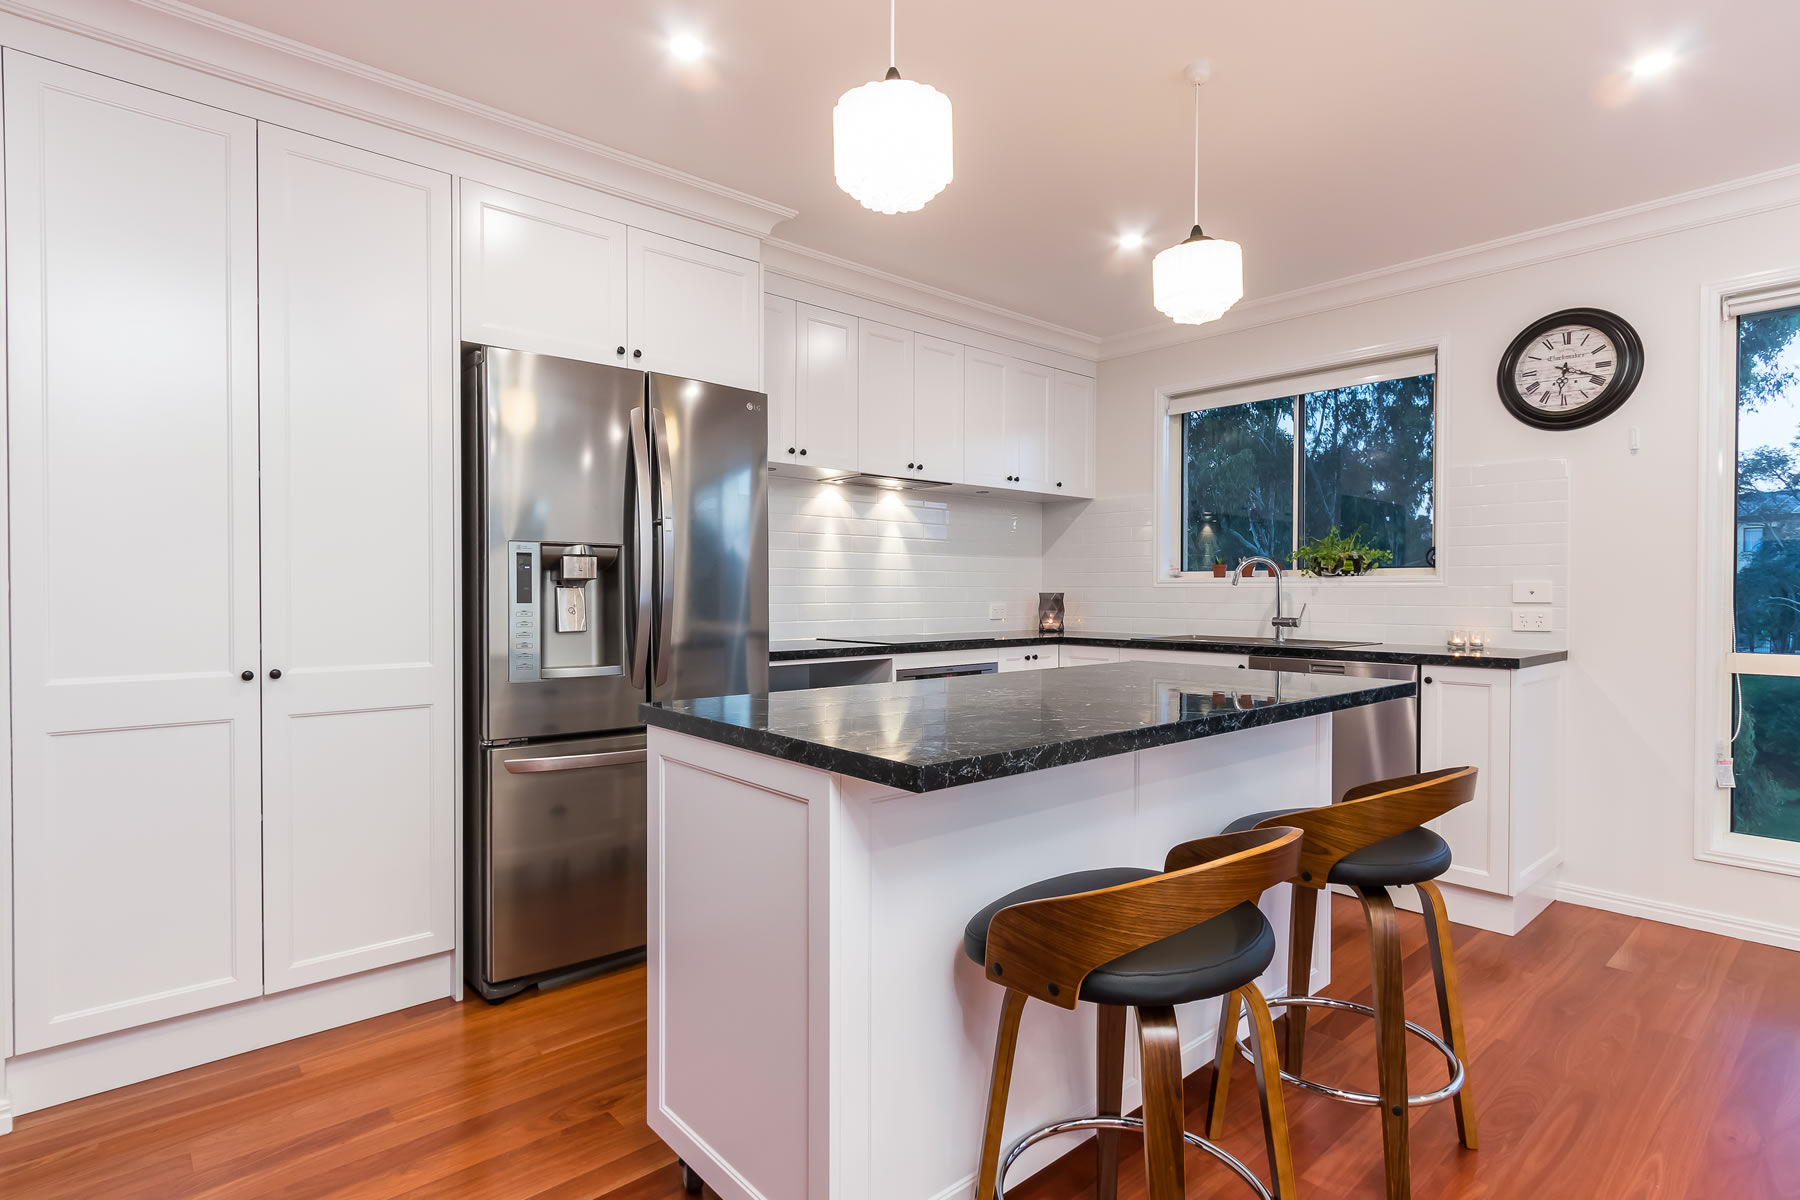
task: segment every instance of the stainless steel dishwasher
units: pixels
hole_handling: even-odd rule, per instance
[[[1332,717],[1333,773],[1333,802],[1341,800],[1347,790],[1360,784],[1417,773],[1419,757],[1419,711],[1416,697],[1392,700],[1336,712]],[[1415,665],[1251,656],[1248,663],[1249,669],[1418,682],[1419,670]]]

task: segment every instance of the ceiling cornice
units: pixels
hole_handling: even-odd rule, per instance
[[[344,115],[549,174],[615,196],[761,238],[797,213],[794,209],[711,182],[664,165],[175,0],[0,0],[0,10],[57,29]]]
[[[1359,305],[1771,211],[1800,206],[1800,164],[1726,182],[1272,296],[1241,303],[1217,321],[1199,327],[1174,325],[1168,322],[1101,339],[1100,361],[1135,355],[1280,322]]]

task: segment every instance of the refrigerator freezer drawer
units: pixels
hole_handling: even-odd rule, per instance
[[[486,873],[486,979],[495,983],[559,969],[641,947],[646,941],[646,789],[643,735],[633,735],[514,747],[486,751],[488,863]]]

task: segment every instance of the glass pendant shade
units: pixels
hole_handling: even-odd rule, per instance
[[[842,94],[834,110],[835,179],[841,188],[867,208],[886,215],[919,210],[953,180],[952,109],[947,97],[932,86],[899,77],[891,68],[886,79],[868,83]]]
[[[1188,239],[1159,253],[1153,261],[1153,306],[1179,324],[1202,324],[1221,318],[1243,295],[1242,249],[1238,243],[1206,237],[1197,224]]]

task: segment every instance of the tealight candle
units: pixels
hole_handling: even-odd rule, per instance
[[[1483,632],[1479,630],[1471,630],[1468,634],[1467,644],[1469,651],[1482,651],[1485,646],[1485,637]]]
[[[1448,636],[1448,648],[1454,652],[1460,652],[1467,648],[1468,642],[1467,634],[1461,630],[1452,630]]]

